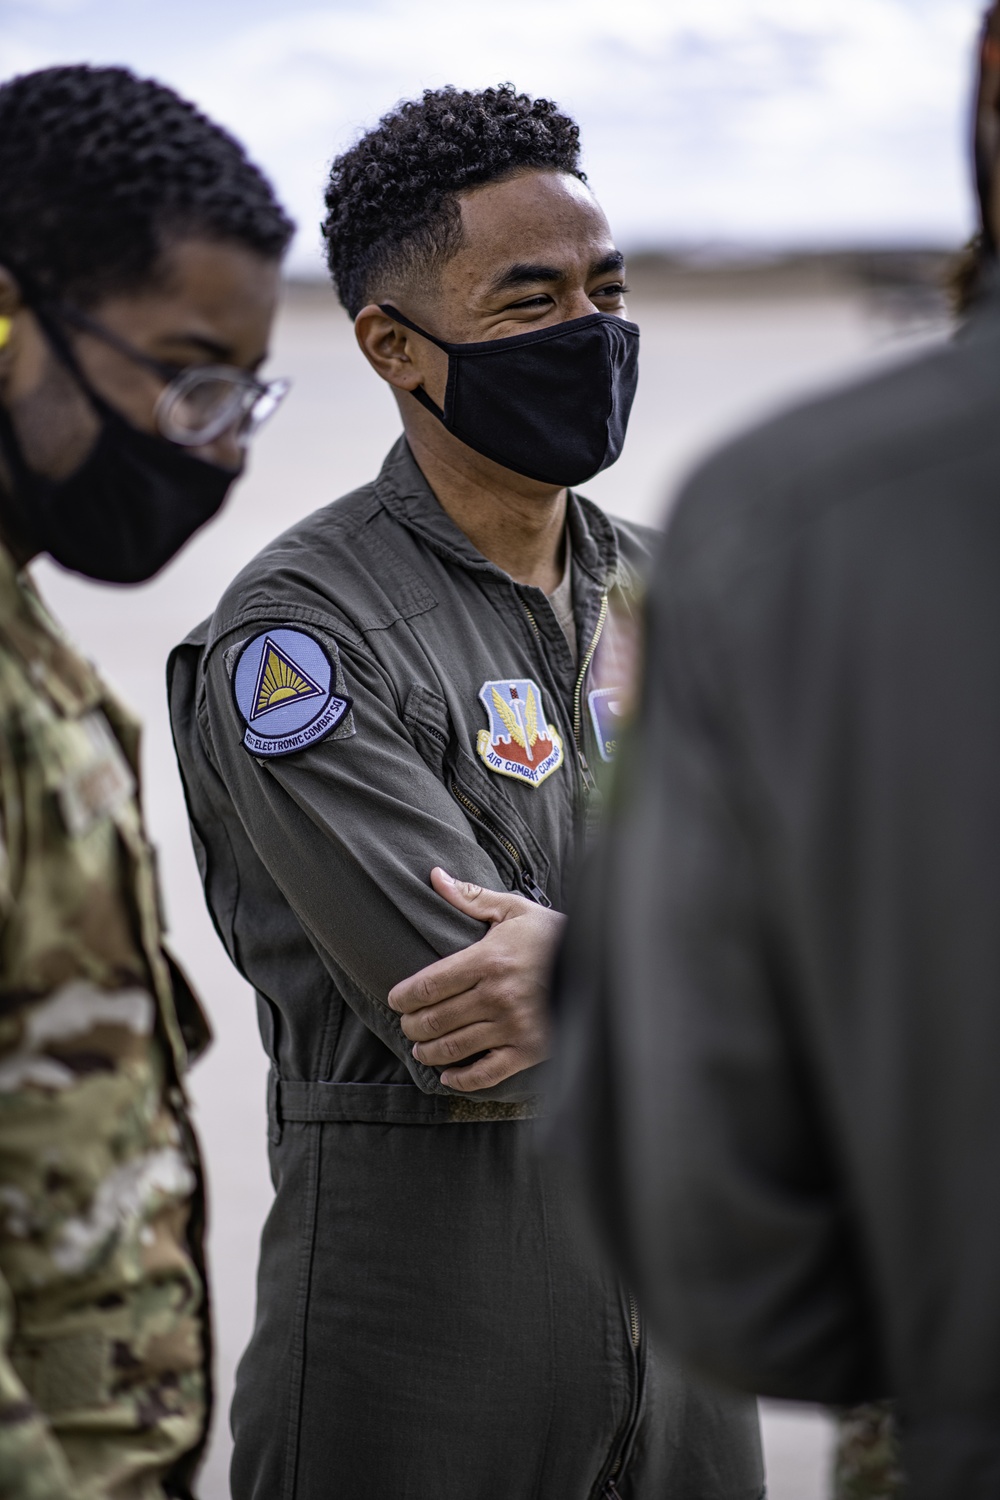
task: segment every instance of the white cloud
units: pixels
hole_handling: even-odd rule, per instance
[[[0,58],[3,71],[70,57],[128,61],[170,80],[237,131],[271,172],[303,226],[297,253],[300,264],[315,258],[323,170],[332,155],[400,98],[448,81],[474,87],[508,78],[524,89],[553,95],[581,121],[589,174],[621,238],[634,244],[721,238],[771,243],[829,240],[959,239],[971,221],[963,138],[976,0],[746,0],[509,0],[493,5],[460,0],[369,0],[364,4],[291,5],[281,16],[254,0],[221,0],[210,6],[175,0],[168,24],[159,6],[119,0],[46,0],[67,13],[41,17],[38,5],[9,8]]]

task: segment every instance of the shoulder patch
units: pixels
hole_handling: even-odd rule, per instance
[[[489,729],[479,731],[476,751],[490,770],[537,786],[556,770],[563,762],[563,742],[553,724],[546,724],[541,691],[533,680],[505,679],[485,682],[478,695],[488,715]]]
[[[337,692],[334,664],[326,648],[312,634],[293,628],[276,628],[252,638],[241,650],[232,679],[236,705],[247,727],[242,741],[246,750],[259,757],[277,757],[301,751],[331,733],[352,709],[352,699]]]

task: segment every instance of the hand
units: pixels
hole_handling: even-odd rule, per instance
[[[395,986],[388,996],[388,1004],[403,1015],[402,1030],[413,1043],[413,1056],[423,1064],[445,1068],[440,1078],[447,1087],[466,1092],[489,1088],[545,1059],[549,1044],[548,985],[551,967],[565,918],[518,895],[487,890],[477,885],[456,881],[440,867],[430,872],[433,888],[459,911],[492,926],[482,939],[457,953],[436,962]],[[463,1068],[454,1065],[478,1054],[485,1054]]]

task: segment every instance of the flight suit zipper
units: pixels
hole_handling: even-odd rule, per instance
[[[608,592],[602,595],[597,623],[589,646],[582,661],[575,688],[573,703],[573,734],[582,773],[588,792],[597,790],[597,783],[587,761],[583,746],[582,721],[582,695],[585,678],[591,664],[607,618],[609,607]]]
[[[641,1326],[638,1305],[630,1292],[628,1296],[630,1334],[633,1349],[637,1351],[641,1340]]]
[[[597,623],[589,645],[582,660],[575,685],[573,698],[572,726],[574,743],[583,781],[588,793],[597,791],[597,783],[583,749],[583,736],[582,695],[584,683],[607,619],[609,607],[609,596],[606,590],[602,596]],[[541,646],[541,636],[533,612],[527,603],[522,599],[522,604],[537,641]]]
[[[634,1381],[633,1399],[629,1415],[616,1446],[608,1471],[599,1491],[601,1500],[622,1500],[617,1482],[624,1472],[630,1458],[640,1415],[642,1378],[640,1361],[642,1329],[638,1305],[630,1291],[627,1295],[627,1323],[633,1363]]]
[[[544,891],[535,879],[532,871],[524,855],[503,830],[468,794],[454,779],[449,790],[466,813],[484,828],[506,853],[514,867],[518,883],[524,894],[542,907],[551,908],[551,902]]]

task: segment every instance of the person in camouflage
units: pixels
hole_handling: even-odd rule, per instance
[[[188,1496],[205,1435],[210,1396],[210,1341],[202,1240],[202,1172],[185,1102],[184,1074],[209,1035],[196,1001],[162,945],[154,867],[140,812],[138,726],[50,619],[23,565],[40,551],[91,577],[123,581],[150,576],[220,504],[240,468],[246,434],[278,393],[251,374],[266,352],[280,261],[292,229],[266,182],[235,142],[167,89],[118,69],[67,67],[26,75],[0,87],[0,1495],[16,1500],[144,1500]]]

